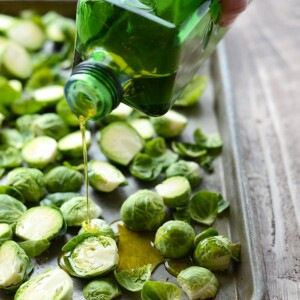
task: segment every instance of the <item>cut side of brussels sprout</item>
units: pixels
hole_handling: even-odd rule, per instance
[[[126,179],[124,176],[116,167],[109,163],[100,161],[93,160],[89,162],[88,171],[89,182],[92,187],[96,190],[106,192],[110,192],[117,188],[118,186],[126,183]]]
[[[123,103],[120,103],[118,107],[114,109],[111,113],[104,118],[104,122],[111,123],[111,122],[122,121],[126,121],[129,116],[133,111],[133,108]]]
[[[86,197],[76,197],[71,199],[63,204],[60,208],[68,226],[81,226],[83,222],[87,220],[87,202]],[[89,200],[89,207],[90,205],[89,214],[89,219],[99,218],[102,212],[102,211],[101,207],[96,204],[95,202],[90,199]]]
[[[12,291],[16,290],[23,282],[27,280],[28,276],[33,269],[33,265],[30,259],[23,250],[16,242],[12,241],[6,241],[1,245],[0,250],[0,289]]]
[[[160,136],[167,138],[170,138],[178,136],[182,133],[186,126],[188,121],[186,117],[172,110],[170,110],[164,115],[160,117],[153,117],[152,116],[151,121],[156,133]]]
[[[110,159],[115,162],[122,165],[127,166],[131,162],[135,155],[143,149],[144,143],[143,139],[140,136],[130,125],[125,122],[114,122],[105,127],[101,132],[100,141],[99,141],[102,152]]]
[[[219,286],[219,282],[215,276],[212,272],[204,268],[200,267],[192,266],[180,272],[177,278],[177,282],[188,296],[190,300],[203,299],[213,298],[217,294]]]
[[[49,86],[43,87],[37,89],[33,91],[33,96],[34,100],[40,103],[47,105],[51,105],[55,104],[64,98],[64,90],[63,86],[59,85],[53,85]]]
[[[8,224],[4,223],[0,223],[0,247],[5,241],[10,240],[12,239],[13,235],[12,227]]]
[[[131,121],[130,120],[130,125],[137,131],[142,138],[146,140],[150,139],[154,137],[155,133],[153,126],[149,119],[143,118],[139,118],[141,119],[135,119]]]
[[[69,274],[76,277],[83,278],[87,278],[94,277],[105,274],[114,269],[115,269],[119,261],[118,251],[116,242],[111,238],[106,236],[98,235],[99,236],[88,235],[85,237],[85,233],[83,239],[77,239],[78,243],[74,242],[72,250],[64,254],[62,258],[64,266]],[[72,244],[69,240],[68,244]],[[63,246],[63,252],[65,249]]]
[[[26,143],[22,151],[22,156],[24,160],[29,166],[39,168],[41,169],[48,165],[49,163],[54,162],[57,154],[57,142],[53,138],[45,136],[41,136],[33,139]]]
[[[52,207],[41,206],[39,207],[34,207],[27,210],[18,221],[16,227],[16,235],[22,239],[27,240],[35,240],[46,239],[51,240],[59,234],[62,229],[64,225],[64,220],[62,214],[59,209]]]
[[[73,300],[73,284],[72,280],[68,274],[64,271],[60,269],[56,269],[47,271],[37,276],[33,277],[28,281],[20,286],[15,296],[14,300],[26,300],[32,299],[40,300],[38,299],[49,300]]]
[[[8,37],[26,48],[30,50],[37,50],[41,48],[45,40],[45,36],[42,30],[38,25],[33,22],[29,20],[23,20],[17,22],[10,27],[7,33]]]
[[[86,300],[97,300],[95,299],[104,300],[110,300],[115,298],[121,295],[121,291],[117,284],[113,279],[109,278],[102,278],[100,279],[94,280],[87,284],[83,289],[83,296],[84,296]]]
[[[82,157],[83,150],[82,141],[82,135],[80,131],[76,131],[67,135],[58,141],[58,148],[61,153],[67,156],[76,158],[78,157]],[[87,147],[88,149],[91,144],[91,132],[87,130],[85,133]]]
[[[155,187],[156,190],[158,194],[162,196],[165,205],[174,208],[179,207],[183,207],[187,206],[191,192],[191,188],[188,180],[184,177],[178,176],[174,176],[176,177],[172,177],[165,180],[160,184]]]

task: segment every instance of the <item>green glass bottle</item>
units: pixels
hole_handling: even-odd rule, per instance
[[[78,0],[76,21],[77,31],[73,71],[65,87],[66,98],[74,113],[90,119],[98,119],[106,115],[121,102],[125,103],[151,116],[157,116],[162,115],[168,111],[176,99],[195,74],[203,61],[213,50],[219,39],[224,35],[225,31],[217,25],[220,9],[219,0]]]

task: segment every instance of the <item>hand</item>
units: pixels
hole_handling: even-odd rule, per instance
[[[220,25],[223,27],[227,27],[231,25],[239,14],[245,10],[247,6],[248,2],[248,0],[218,0],[221,4],[222,10],[221,8],[220,21]]]

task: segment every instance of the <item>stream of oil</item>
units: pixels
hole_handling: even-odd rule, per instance
[[[88,158],[87,153],[86,132],[86,119],[82,116],[79,117],[79,118],[81,134],[82,136],[83,155],[84,171],[84,175],[86,194],[87,211],[86,222],[87,226],[91,225],[90,224],[90,209],[89,192],[89,188],[88,169]]]

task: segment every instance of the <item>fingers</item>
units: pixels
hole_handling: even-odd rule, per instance
[[[239,14],[245,10],[247,6],[248,2],[248,0],[220,0],[221,6],[222,7],[220,17],[220,25],[223,27],[227,27],[231,25]]]

